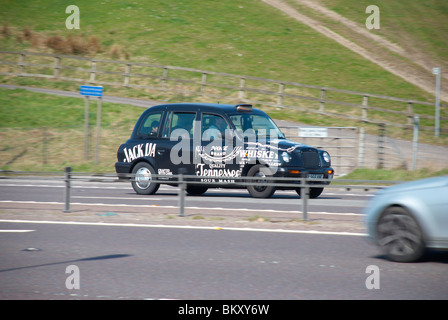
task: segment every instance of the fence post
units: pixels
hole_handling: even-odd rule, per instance
[[[130,78],[130,70],[131,66],[130,64],[126,64],[125,66],[124,81],[124,86],[127,87],[128,87]]]
[[[363,96],[362,107],[363,105],[362,112],[362,120],[364,121],[368,121],[367,106],[368,108],[368,96]]]
[[[240,78],[239,94],[238,96],[240,101],[242,101],[244,98],[244,91],[246,79],[242,77],[243,78]]]
[[[96,75],[96,60],[92,60],[90,75],[90,79],[89,82],[91,83],[95,83],[96,79],[95,81]]]
[[[207,77],[207,73],[202,73],[201,82],[201,91],[200,89],[201,95],[204,95],[206,88]]]
[[[364,127],[360,127],[359,135],[358,152],[358,168],[363,168],[364,166],[365,148],[365,129]]]
[[[408,125],[412,125],[414,120],[413,111],[413,104],[412,102],[408,102],[407,111],[409,113],[408,120]]]
[[[59,77],[60,64],[61,58],[58,56],[56,56],[55,59],[55,63],[53,77],[56,79],[60,78]]]
[[[166,67],[163,68],[162,79],[161,78],[162,82],[162,91],[163,91],[167,90],[166,86],[167,84],[168,72],[168,68]]]
[[[321,89],[320,103],[319,112],[324,113],[325,111],[325,101],[326,91],[325,89]]]
[[[25,59],[25,53],[21,52],[20,55],[19,59],[20,75],[23,75],[24,74],[25,62],[24,63]]]
[[[85,138],[84,145],[84,156],[85,160],[88,160],[89,158],[89,96],[85,96],[85,104],[84,121],[85,121],[84,128],[84,140]]]
[[[99,150],[100,146],[101,130],[101,125],[102,105],[102,97],[100,97],[98,98],[97,107],[97,117],[96,122],[97,120],[97,125],[96,132],[97,130],[96,141],[95,162],[97,165],[99,162]]]
[[[71,167],[65,167],[65,186],[66,184],[65,193],[65,208],[63,212],[69,213],[70,211],[71,213],[70,208],[71,188]]]
[[[279,83],[279,89],[277,97],[277,107],[280,108],[283,106],[283,99],[284,87],[285,87],[284,83]]]
[[[48,139],[48,129],[45,125],[42,129],[43,139],[42,153],[43,165],[47,165],[47,161]]]
[[[384,151],[385,131],[385,124],[380,122],[379,127],[377,155],[377,169],[381,169],[384,168]]]
[[[419,126],[419,115],[414,115],[414,121],[413,140],[413,144],[412,163],[412,170],[416,170],[417,166],[418,150],[418,146]]]

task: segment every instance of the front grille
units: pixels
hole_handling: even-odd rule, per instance
[[[302,151],[302,154],[303,164],[305,168],[314,168],[319,167],[321,166],[319,156],[317,151]]]

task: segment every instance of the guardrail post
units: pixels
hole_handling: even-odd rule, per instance
[[[309,194],[309,187],[305,178],[302,181],[301,193],[302,203],[302,220],[307,221],[308,219],[308,214],[307,209]]]
[[[71,189],[71,167],[65,167],[65,182],[66,186],[65,191],[65,208],[63,212],[69,213],[70,212],[70,207]]]
[[[184,170],[180,169],[179,172],[178,178],[179,186],[179,215],[180,217],[184,217],[185,215],[185,195],[186,183],[185,185],[183,174],[184,176]]]

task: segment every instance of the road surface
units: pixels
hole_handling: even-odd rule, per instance
[[[64,188],[60,181],[44,180],[1,179],[0,187],[0,299],[183,299],[192,300],[215,299],[247,299],[251,300],[278,299],[448,299],[447,255],[443,253],[431,253],[424,262],[404,264],[387,261],[354,225],[360,223],[362,207],[373,193],[335,190],[326,190],[321,199],[310,199],[310,223],[292,221],[291,217],[300,216],[300,198],[291,192],[279,192],[273,199],[252,199],[245,190],[214,190],[201,197],[187,197],[187,217],[180,218],[176,216],[177,197],[175,188],[163,186],[155,196],[139,196],[125,183],[112,184],[79,182],[72,189],[72,213],[62,213]],[[78,269],[79,289],[70,287],[73,265]],[[270,217],[256,222],[246,218],[255,216]],[[324,229],[330,224],[336,228]]]

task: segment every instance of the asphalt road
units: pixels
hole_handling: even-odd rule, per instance
[[[0,299],[258,299],[448,299],[447,253],[431,253],[424,262],[405,264],[393,263],[383,258],[362,233],[353,232],[328,234],[319,230],[319,223],[306,225],[286,224],[290,229],[261,228],[266,222],[261,223],[252,228],[216,228],[212,225],[231,221],[238,226],[246,227],[252,223],[237,224],[245,217],[256,215],[279,219],[300,216],[301,200],[294,192],[279,192],[271,199],[253,199],[243,190],[211,190],[201,197],[187,197],[187,206],[191,212],[205,216],[203,220],[159,219],[151,218],[150,212],[177,212],[177,190],[164,185],[155,196],[137,196],[127,183],[115,183],[76,182],[72,190],[72,206],[74,213],[62,214],[64,185],[61,181],[45,180],[1,179],[0,185]],[[327,189],[320,198],[310,200],[310,216],[317,221],[328,219],[327,224],[335,224],[342,219],[360,219],[362,208],[374,193],[362,191],[358,192]],[[71,274],[66,272],[66,268],[73,265],[79,269],[80,289],[67,289],[66,280]],[[366,282],[373,280],[369,265],[377,268],[379,289],[367,289]],[[24,220],[22,215],[8,212],[15,208],[26,215],[27,220],[20,223],[13,220]],[[149,216],[148,220],[131,220],[142,212]],[[80,208],[96,208],[96,220],[92,220],[92,212]],[[50,214],[41,208],[53,208]],[[213,220],[218,214],[223,220]],[[306,233],[310,228],[317,232]]]
[[[124,226],[1,222],[0,295],[1,299],[234,299],[448,299],[447,255],[434,254],[425,262],[409,264],[399,264],[388,261],[376,253],[363,237],[353,236],[226,230],[211,230],[133,226]],[[75,265],[79,272],[79,289],[68,289],[66,281],[74,272],[67,272],[67,267]],[[371,283],[371,273],[366,271],[370,265],[378,268],[378,289],[367,289],[366,282]]]

